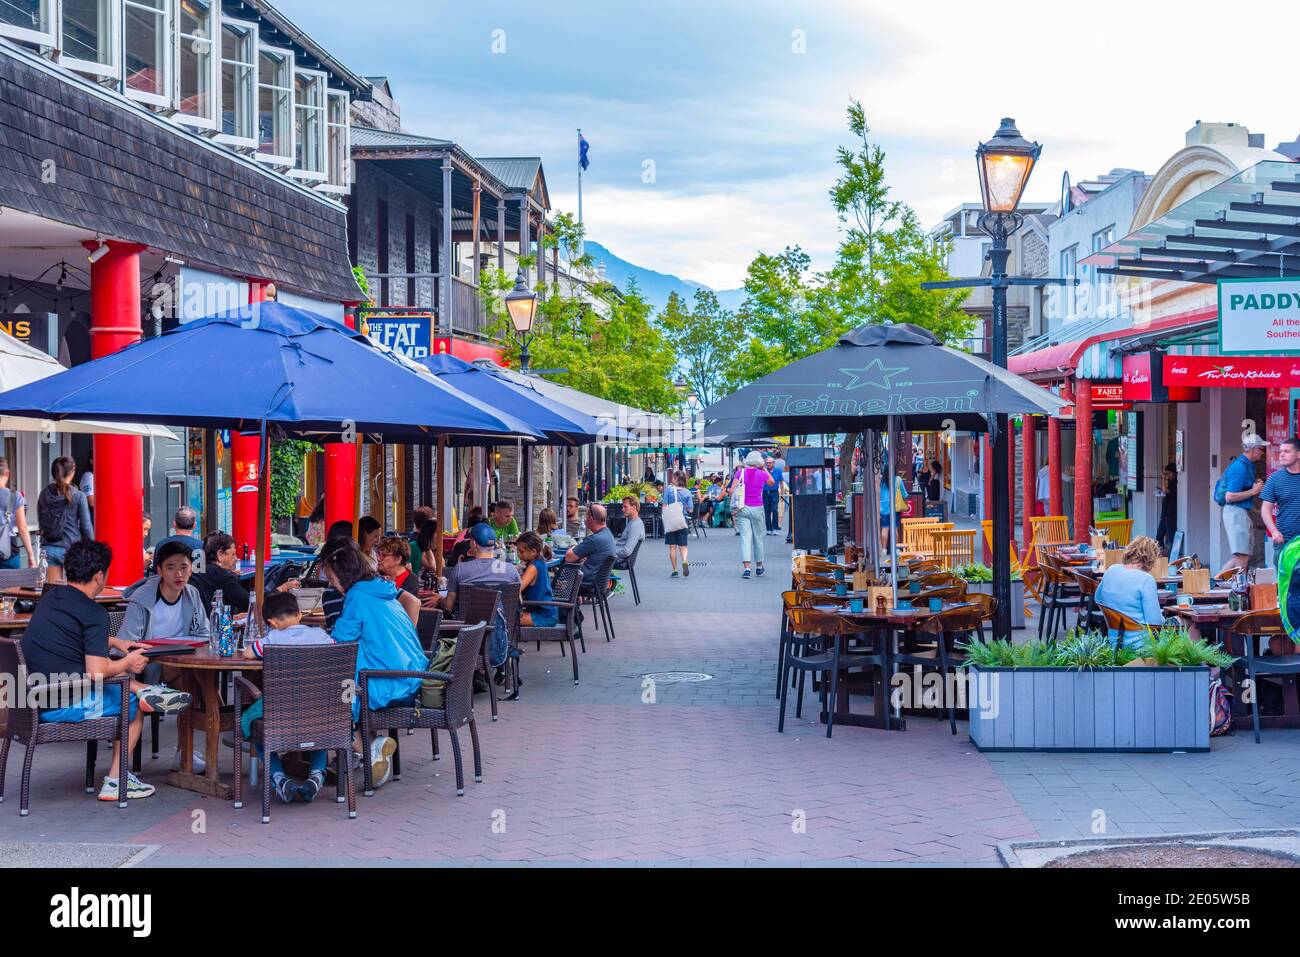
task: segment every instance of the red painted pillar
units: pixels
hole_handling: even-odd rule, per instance
[[[1076,542],[1088,542],[1092,516],[1091,479],[1093,471],[1092,458],[1092,426],[1091,381],[1078,379],[1075,384],[1075,406],[1076,438],[1074,492],[1074,536]]]
[[[230,449],[232,464],[232,535],[235,539],[237,555],[242,558],[245,546],[252,550],[257,549],[257,516],[260,437],[257,432],[241,433],[232,431]],[[268,284],[249,280],[249,303],[268,301]],[[265,516],[268,543],[270,538],[269,495],[268,510]]]
[[[1009,512],[1009,520],[1008,539],[1011,544],[1013,553],[1016,553],[1016,498],[1015,494],[1016,486],[1016,427],[1013,420],[1008,417],[1008,439],[1007,448],[1008,460],[1007,473]]]
[[[354,443],[325,443],[324,483],[326,531],[336,521],[356,522],[357,486],[357,468],[358,446]],[[344,322],[349,328],[357,329],[356,315],[350,311],[345,314]]]
[[[93,440],[96,484],[95,537],[112,547],[113,559],[109,574],[109,585],[125,586],[141,579],[143,572],[143,450],[141,437],[96,435]],[[139,255],[147,246],[110,240],[108,252],[91,265],[91,355],[93,360],[113,353],[142,338]],[[90,251],[99,247],[99,242],[83,243]]]
[[[1036,486],[1037,472],[1036,449],[1036,416],[1024,415],[1023,420],[1022,435],[1023,493],[1022,542],[1027,546],[1032,539],[1032,528],[1031,517],[1036,513]]]
[[[983,514],[984,520],[990,520],[992,516],[993,482],[992,453],[992,446],[986,434],[981,437],[981,467],[983,486]],[[984,563],[991,566],[993,561],[991,547],[988,542],[990,535],[984,535]]]
[[[1050,476],[1049,485],[1049,514],[1056,516],[1063,514],[1062,489],[1061,435],[1060,418],[1051,415],[1048,419],[1048,441],[1047,458]]]

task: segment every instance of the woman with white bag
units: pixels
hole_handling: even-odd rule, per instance
[[[749,451],[742,466],[737,468],[727,490],[732,495],[734,523],[741,540],[742,578],[751,578],[751,560],[756,567],[755,574],[761,577],[764,573],[764,539],[765,525],[763,505],[763,489],[767,486],[776,484],[773,475],[765,469],[763,456],[758,451]]]
[[[669,473],[669,483],[664,491],[661,516],[672,570],[671,578],[679,578],[678,563],[680,555],[681,575],[689,577],[689,569],[687,549],[689,532],[687,518],[688,511],[693,507],[693,495],[686,487],[686,478],[684,472],[678,470]]]

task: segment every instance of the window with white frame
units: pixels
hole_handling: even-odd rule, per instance
[[[1077,262],[1078,254],[1077,245],[1072,245],[1060,253],[1061,276],[1069,281],[1062,287],[1062,317],[1067,318],[1073,318],[1075,310],[1075,289],[1073,282],[1077,274]]]
[[[220,8],[218,0],[179,0],[176,29],[177,43],[176,59],[178,120],[190,125],[211,129],[215,128],[219,77],[216,41],[219,31]]]
[[[21,41],[39,44],[43,46],[52,47],[56,45],[56,35],[53,13],[54,0],[0,0],[0,34]]]
[[[294,131],[294,59],[292,51],[262,46],[259,50],[258,71],[258,159],[291,167],[295,163]]]
[[[328,106],[327,123],[327,181],[320,188],[327,192],[348,192],[350,179],[350,147],[349,114],[350,99],[348,92],[330,90],[327,95]]]
[[[258,145],[257,84],[258,49],[258,31],[255,23],[227,19],[223,19],[221,26],[221,67],[220,71],[221,111],[219,130],[219,139],[232,145],[254,147]]]
[[[299,69],[295,73],[295,161],[293,175],[299,178],[321,180],[326,179],[326,75],[322,72]]]
[[[172,0],[125,0],[123,7],[124,87],[127,96],[153,105],[171,106],[171,16]]]
[[[118,60],[116,53],[118,44],[117,16],[120,5],[109,0],[62,0],[59,15],[59,62],[68,68],[100,76],[116,76]]]

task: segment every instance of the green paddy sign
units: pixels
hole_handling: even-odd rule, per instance
[[[1220,353],[1230,355],[1292,354],[1300,352],[1300,277],[1282,277],[1275,279],[1223,279],[1218,282]]]

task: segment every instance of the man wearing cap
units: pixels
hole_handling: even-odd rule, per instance
[[[490,525],[480,522],[469,530],[468,538],[472,544],[468,556],[458,564],[447,567],[447,593],[440,603],[444,611],[451,613],[456,609],[457,593],[467,587],[476,585],[491,586],[520,583],[520,576],[517,568],[510,562],[496,558],[497,535]]]
[[[1233,553],[1220,573],[1231,569],[1246,570],[1254,545],[1254,526],[1251,513],[1256,498],[1265,486],[1264,480],[1256,478],[1255,464],[1263,459],[1268,443],[1257,434],[1252,432],[1244,438],[1242,444],[1243,452],[1229,464],[1224,473],[1225,504],[1222,508],[1224,525],[1229,549]]]

